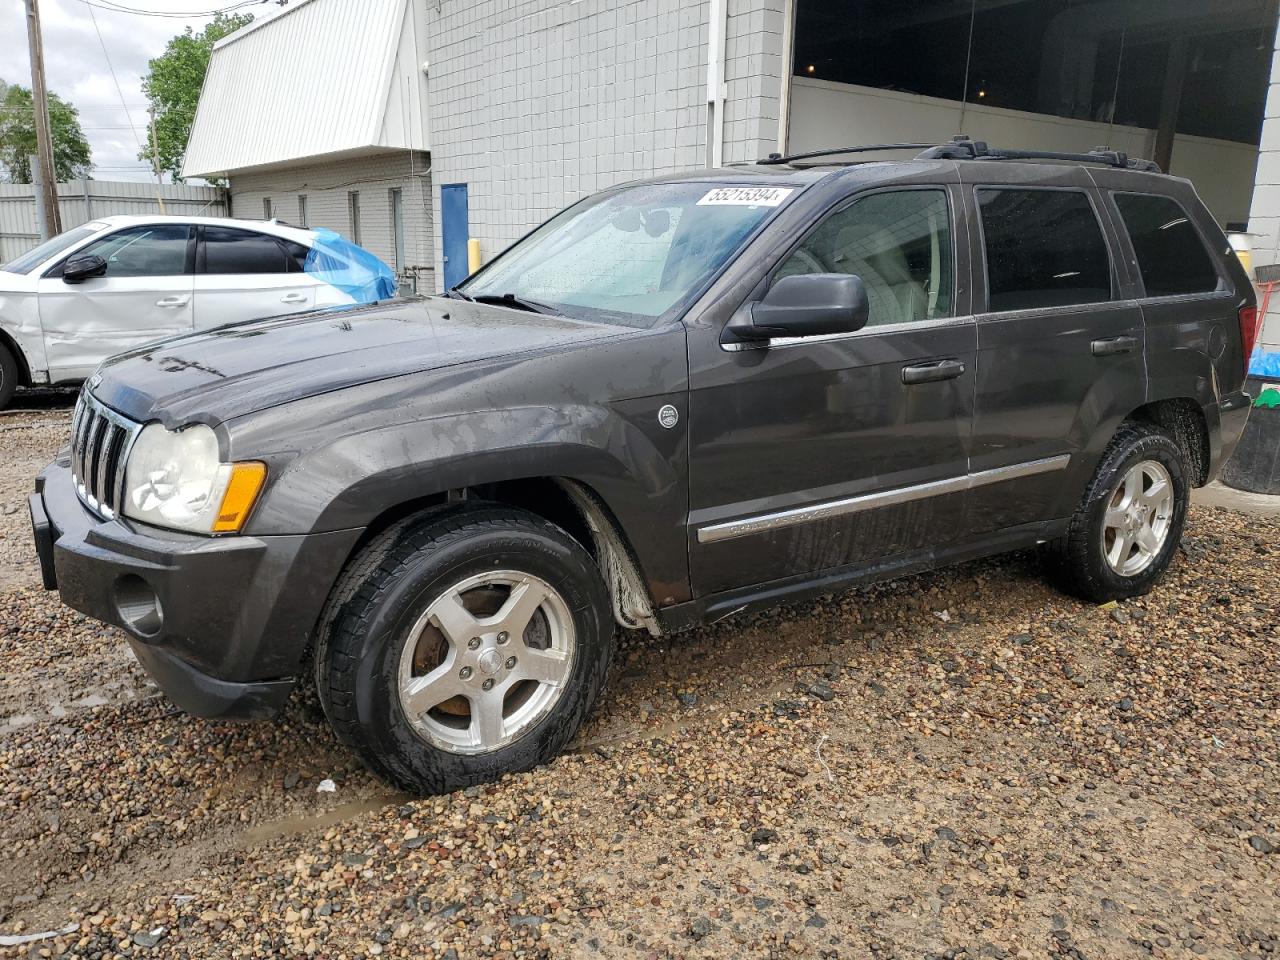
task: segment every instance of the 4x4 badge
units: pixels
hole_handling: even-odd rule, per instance
[[[658,421],[663,428],[670,429],[675,427],[679,421],[679,412],[675,406],[668,404],[660,408],[658,415]]]

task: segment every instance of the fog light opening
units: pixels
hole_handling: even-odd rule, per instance
[[[134,574],[130,574],[120,578],[115,585],[115,596],[118,612],[125,626],[140,637],[152,637],[159,633],[163,623],[163,611],[159,597],[144,579]]]

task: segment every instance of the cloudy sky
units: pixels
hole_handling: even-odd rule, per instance
[[[95,179],[151,180],[150,168],[136,159],[140,142],[147,143],[147,104],[140,85],[149,60],[163,53],[167,41],[189,25],[199,31],[209,19],[212,11],[237,4],[237,0],[116,0],[113,4],[166,15],[140,15],[112,12],[82,0],[39,0],[42,23],[48,88],[76,106],[92,152]],[[0,0],[0,34],[8,38],[0,47],[0,79],[30,87],[30,72],[23,0]],[[246,8],[260,18],[279,9],[273,0]],[[108,55],[124,98],[117,92],[108,63]],[[93,19],[101,32],[101,43]]]

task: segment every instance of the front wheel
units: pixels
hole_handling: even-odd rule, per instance
[[[582,724],[604,681],[612,651],[612,625],[603,583],[591,556],[560,528],[523,511],[494,507],[443,514],[394,529],[373,544],[349,568],[336,590],[317,650],[317,681],[325,711],[338,734],[379,775],[399,787],[421,793],[447,792],[541,764],[555,757]]]
[[[1189,491],[1183,451],[1168,435],[1153,425],[1132,422],[1124,424],[1110,443],[1083,498],[1070,521],[1067,534],[1050,546],[1050,560],[1065,591],[1095,603],[1147,594],[1167,568],[1180,541],[1188,507]]]

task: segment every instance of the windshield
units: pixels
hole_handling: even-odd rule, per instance
[[[470,298],[505,298],[577,318],[644,327],[696,294],[762,221],[796,190],[783,187],[719,186],[701,182],[639,185],[585,201],[559,214],[456,289]]]
[[[90,223],[65,232],[51,239],[4,265],[0,269],[11,273],[24,274],[79,242],[87,239],[105,227],[104,223]]]

